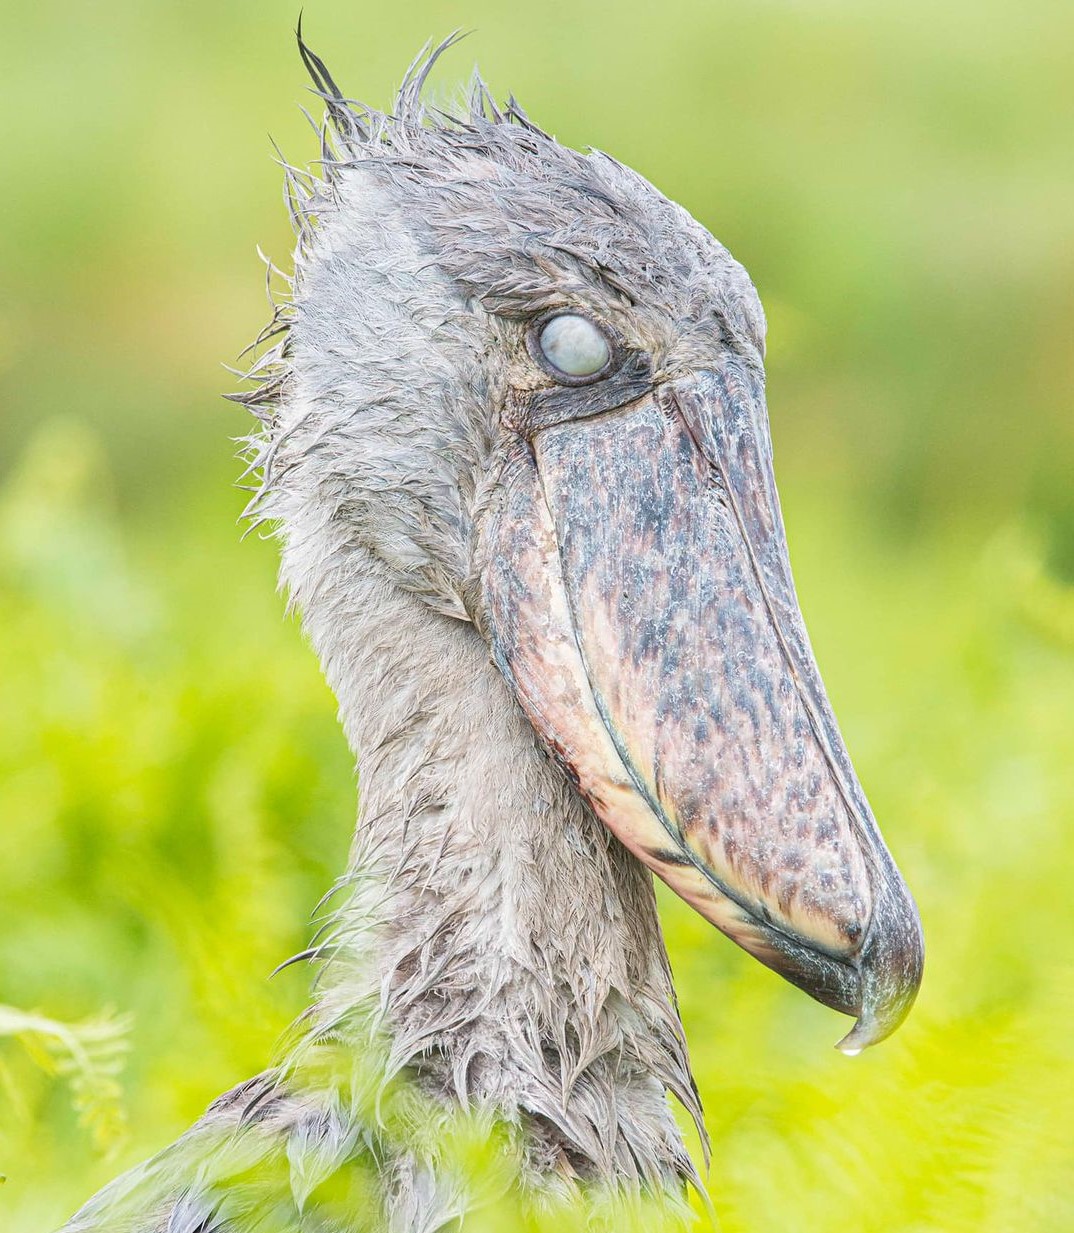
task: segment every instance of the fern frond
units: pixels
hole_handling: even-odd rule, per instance
[[[78,1023],[67,1023],[9,1006],[0,1005],[0,1037],[16,1040],[44,1072],[64,1078],[70,1087],[73,1106],[81,1126],[91,1134],[95,1147],[103,1152],[115,1147],[122,1138],[126,1126],[119,1078],[129,1046],[130,1017],[107,1012]]]

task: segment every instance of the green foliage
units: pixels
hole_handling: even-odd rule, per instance
[[[6,1006],[0,1006],[0,1040],[11,1038],[21,1043],[34,1063],[47,1074],[66,1078],[71,1089],[72,1105],[81,1127],[88,1131],[96,1148],[104,1152],[116,1144],[125,1129],[118,1076],[127,1050],[128,1019],[105,1014],[79,1024],[68,1024]],[[0,1058],[0,1087],[11,1105],[18,1106],[19,1089]]]
[[[713,1145],[712,1190],[722,1233],[1074,1231],[1074,895],[1074,506],[1070,339],[1074,330],[1071,8],[1051,3],[854,4],[684,0],[530,5],[421,1],[364,14],[340,0],[307,8],[306,31],[347,89],[381,103],[420,41],[460,23],[480,31],[439,72],[441,83],[465,74],[473,60],[564,140],[611,149],[686,203],[752,270],[770,315],[770,398],[779,478],[803,606],[842,728],[882,826],[923,910],[929,957],[919,1005],[894,1039],[850,1062],[829,1048],[846,1024],[746,958],[669,894],[661,906]],[[93,5],[23,6],[3,23],[8,60],[0,85],[4,225],[0,232],[0,1004],[0,1112],[0,1229],[45,1233],[112,1175],[175,1138],[219,1092],[261,1069],[306,995],[306,972],[267,973],[307,943],[310,911],[343,865],[355,806],[352,767],[316,664],[272,591],[273,547],[239,539],[231,437],[247,426],[216,394],[230,382],[218,367],[252,337],[266,314],[254,242],[282,261],[289,243],[266,126],[295,160],[315,154],[294,102],[308,101],[289,35],[297,6],[277,0],[147,5],[118,0],[104,21]],[[537,1227],[492,1207],[475,1228]]]

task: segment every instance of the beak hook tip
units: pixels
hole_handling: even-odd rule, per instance
[[[847,1057],[857,1057],[868,1047],[885,1038],[889,1033],[883,1029],[874,1015],[861,1015],[849,1032],[836,1043],[835,1048]]]

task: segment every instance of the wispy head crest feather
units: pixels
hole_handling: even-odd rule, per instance
[[[463,112],[428,107],[423,96],[430,74],[443,55],[469,35],[458,28],[437,44],[428,40],[405,71],[391,111],[380,111],[345,94],[320,56],[305,41],[300,13],[295,32],[300,56],[312,83],[311,91],[325,107],[320,122],[305,108],[302,109],[318,139],[320,154],[312,170],[292,164],[273,142],[278,163],[284,172],[284,199],[297,241],[296,259],[307,255],[317,224],[316,201],[332,186],[342,171],[363,162],[402,159],[421,130],[464,132],[477,126],[514,125],[551,142],[552,138],[531,120],[513,95],[499,105],[476,68],[472,75]],[[278,402],[286,375],[286,334],[294,318],[290,298],[295,280],[258,251],[266,266],[272,317],[242,354],[261,352],[251,367],[237,374],[253,387],[226,397],[247,407],[263,423],[270,421],[272,408]],[[274,281],[284,285],[282,297],[272,291]]]

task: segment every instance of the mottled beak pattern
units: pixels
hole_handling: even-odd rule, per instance
[[[905,1017],[920,983],[924,950],[916,908],[884,843],[851,765],[815,663],[796,598],[773,473],[762,377],[758,368],[731,355],[712,368],[658,384],[635,379],[621,405],[574,390],[568,411],[522,418],[503,473],[504,498],[491,530],[484,585],[494,656],[535,728],[600,818],[628,848],[702,915],[759,960],[828,1006],[858,1018],[840,1047],[850,1054],[890,1034]]]

